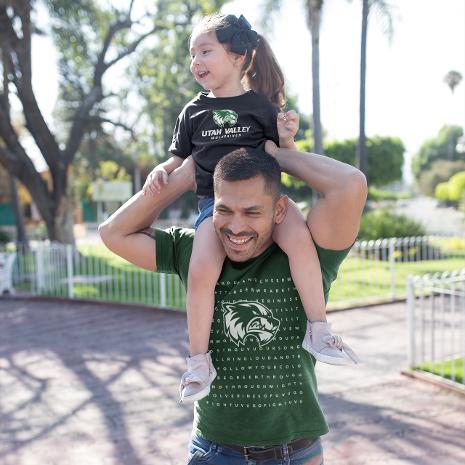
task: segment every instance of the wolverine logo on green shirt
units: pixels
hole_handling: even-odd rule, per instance
[[[225,333],[236,346],[244,345],[248,339],[258,342],[260,347],[264,346],[274,339],[279,329],[280,324],[279,320],[274,317],[270,309],[258,302],[242,301],[228,303],[224,303],[222,309],[224,316],[224,329]]]
[[[235,125],[238,119],[238,114],[232,110],[224,109],[222,110],[214,110],[213,113],[213,119],[216,124],[220,127],[224,127],[226,123],[230,125],[230,126]]]

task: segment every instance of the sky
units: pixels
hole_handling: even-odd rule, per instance
[[[407,148],[407,163],[425,140],[435,137],[444,123],[465,126],[465,79],[452,93],[443,80],[449,70],[459,71],[465,77],[465,0],[390,0],[393,5],[394,33],[391,43],[383,33],[381,24],[376,16],[371,18],[368,31],[366,109],[366,135],[399,136]],[[361,0],[326,0],[324,4],[320,40],[320,69],[321,115],[323,127],[329,139],[356,138],[358,131],[360,37],[361,33]],[[282,0],[283,8],[274,18],[273,26],[270,32],[264,32],[260,26],[263,10],[261,0],[234,0],[223,8],[224,13],[243,14],[256,30],[267,37],[284,72],[289,91],[297,96],[300,111],[307,114],[312,113],[311,76],[311,41],[305,18],[303,0]],[[47,38],[37,38],[33,45],[33,85],[43,112],[49,120],[56,99],[57,89],[53,71],[56,67],[56,55]],[[406,177],[410,182],[409,170],[405,171]],[[139,5],[146,0],[135,0]]]

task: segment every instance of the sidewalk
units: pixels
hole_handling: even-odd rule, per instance
[[[0,465],[184,465],[193,408],[179,405],[177,387],[184,365],[183,358],[187,350],[185,317],[184,313],[104,305],[0,299]],[[464,433],[465,429],[465,398],[401,376],[398,371],[405,366],[405,346],[404,303],[330,314],[333,325],[357,351],[364,363],[357,368],[318,366],[320,395],[331,429],[325,440],[326,465],[457,465],[465,463]]]

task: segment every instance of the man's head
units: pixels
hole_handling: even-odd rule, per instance
[[[287,197],[280,195],[280,170],[279,165],[273,157],[258,149],[238,149],[221,159],[215,169],[214,180],[215,204],[213,218],[214,227],[227,255],[231,260],[241,262],[257,256],[263,252],[272,242],[272,235],[275,225],[280,223],[284,218],[287,206]]]

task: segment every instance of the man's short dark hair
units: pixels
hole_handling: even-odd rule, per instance
[[[265,184],[265,191],[274,197],[278,197],[280,192],[280,179],[281,173],[279,164],[274,157],[259,149],[243,148],[235,150],[222,158],[216,166],[213,177],[215,190],[219,182],[224,181],[230,182],[246,180],[259,176],[263,177]]]

